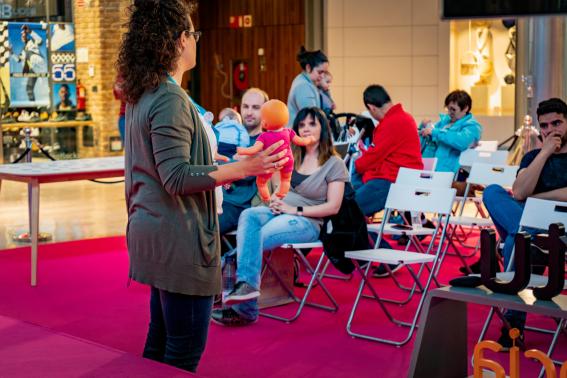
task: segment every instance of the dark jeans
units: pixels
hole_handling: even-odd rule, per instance
[[[356,192],[355,195],[355,199],[365,216],[371,216],[375,213],[384,210],[385,205],[391,183],[389,181],[381,179],[373,179],[364,184],[359,174],[355,173],[352,177],[352,184]]]
[[[223,213],[219,215],[219,221],[220,235],[223,235],[230,231],[237,230],[238,222],[240,215],[244,210],[251,206],[243,207],[237,206],[230,203],[224,201],[222,206],[223,210]]]
[[[143,357],[168,364],[195,373],[206,343],[213,300],[213,296],[193,296],[170,292],[151,287],[150,312],[151,317]]]
[[[223,213],[219,215],[219,225],[220,235],[226,237],[234,248],[236,245],[236,236],[225,236],[226,233],[236,230],[238,225],[238,221],[241,213],[247,208],[245,207],[240,207],[224,201],[222,206],[223,210]],[[223,240],[221,244],[221,255],[223,256],[230,251],[230,249]]]
[[[355,200],[365,216],[371,216],[375,213],[384,210],[386,201],[391,183],[389,181],[381,179],[375,179],[368,181],[365,185],[362,181],[362,178],[360,174],[354,173],[351,178],[352,185],[355,190]],[[393,249],[383,236],[379,247],[384,248]],[[375,243],[377,240],[377,234],[371,232],[372,239]]]

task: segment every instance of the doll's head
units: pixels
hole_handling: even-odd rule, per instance
[[[262,125],[264,129],[269,130],[276,130],[283,127],[287,125],[289,118],[289,113],[286,104],[279,100],[274,99],[268,101],[262,105],[261,109],[261,113]]]

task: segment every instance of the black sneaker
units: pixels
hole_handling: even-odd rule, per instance
[[[381,264],[375,268],[373,273],[372,276],[376,278],[384,278],[389,276],[390,274],[387,269],[386,270],[385,264]],[[402,268],[403,264],[399,264],[395,265],[391,264],[388,264],[392,274]]]
[[[247,325],[252,324],[257,322],[257,318],[255,319],[247,319],[239,315],[236,311],[231,308],[227,308],[225,309],[213,309],[211,317],[211,321],[219,325],[226,326],[234,326],[234,327]]]
[[[260,296],[260,291],[245,282],[238,282],[233,289],[227,296],[223,298],[223,303],[226,305],[232,305],[236,304],[254,299]]]
[[[510,336],[509,333],[510,330],[504,325],[501,329],[501,334],[497,342],[499,344],[502,346],[501,352],[508,352],[513,345],[514,347],[514,342]],[[515,341],[516,346],[523,350],[524,348],[524,333],[523,329],[516,328],[520,331],[519,337]]]

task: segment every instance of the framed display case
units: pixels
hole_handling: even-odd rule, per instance
[[[488,116],[510,116],[514,114],[515,104],[515,81],[516,71],[515,64],[516,28],[514,20],[493,20],[451,21],[451,34],[450,38],[451,50],[451,62],[450,87],[468,90],[473,100],[473,111],[475,115]]]

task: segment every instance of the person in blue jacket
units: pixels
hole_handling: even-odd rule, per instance
[[[297,60],[302,68],[302,72],[296,76],[292,83],[288,96],[287,105],[289,112],[289,118],[288,127],[291,127],[297,114],[302,108],[315,107],[321,108],[321,99],[318,87],[323,77],[328,71],[329,63],[327,56],[320,50],[314,51],[308,51],[302,46],[297,55]]]
[[[478,144],[482,133],[482,127],[474,117],[471,112],[472,106],[472,100],[468,93],[462,90],[455,90],[447,95],[444,102],[447,110],[447,114],[441,114],[440,119],[434,126],[427,121],[423,121],[420,131],[422,150],[422,156],[425,158],[436,157],[438,161],[435,171],[452,172],[457,173],[459,170],[459,159],[461,152]]]

